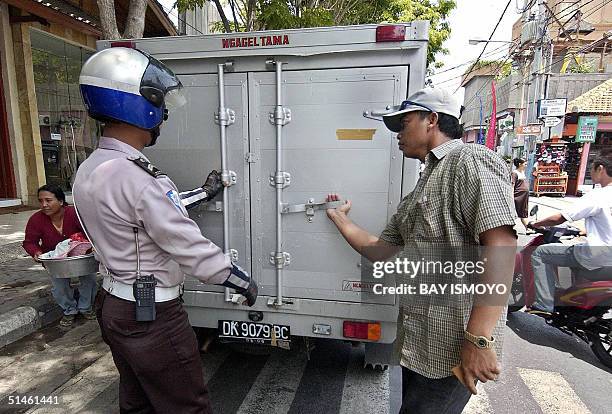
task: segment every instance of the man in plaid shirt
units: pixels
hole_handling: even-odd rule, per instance
[[[461,140],[464,131],[459,123],[461,106],[447,90],[426,88],[410,96],[395,112],[383,117],[387,127],[397,134],[399,148],[407,158],[417,158],[426,165],[414,190],[404,198],[385,229],[379,237],[370,234],[348,219],[351,202],[326,212],[352,247],[371,261],[387,260],[401,250],[404,257],[420,257],[420,247],[433,253],[433,257],[442,257],[435,245],[455,249],[451,256],[459,259],[463,250],[483,248],[488,253],[482,280],[495,280],[507,286],[511,284],[517,236],[513,229],[516,215],[508,168],[498,155],[481,145],[464,145]],[[479,300],[473,295],[459,295],[459,298],[424,296],[400,297],[400,314],[396,344],[400,348],[403,384],[401,413],[461,413],[472,394],[476,394],[475,381],[495,380],[500,373],[500,363],[507,293],[488,300]],[[426,274],[420,280],[453,284],[458,282],[457,275]],[[465,383],[465,388],[450,369],[459,365],[457,372]],[[338,194],[329,194],[328,201],[339,200]]]

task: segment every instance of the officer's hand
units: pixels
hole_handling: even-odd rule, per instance
[[[252,278],[249,286],[245,291],[240,293],[247,299],[241,304],[251,307],[255,304],[258,294],[258,287],[256,283]]]
[[[206,192],[209,200],[214,198],[223,188],[223,184],[222,182],[221,175],[218,171],[214,170],[207,176],[206,181],[202,187]]]
[[[352,204],[350,200],[346,200],[345,204],[343,204],[336,208],[327,209],[327,215],[331,220],[337,214],[342,214],[347,215],[351,208]],[[341,197],[335,193],[330,193],[326,198],[326,202],[332,202],[341,200]]]
[[[242,295],[247,299],[242,305],[247,305],[250,307],[254,305],[256,301],[258,294],[258,287],[256,283],[249,274],[236,264],[232,264],[231,273],[240,279],[244,281],[249,281],[249,284],[247,288],[239,290],[237,288],[236,292]]]

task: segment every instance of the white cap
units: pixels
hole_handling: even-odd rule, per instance
[[[401,129],[401,119],[406,113],[414,111],[422,111],[442,113],[452,116],[458,119],[461,115],[461,105],[457,99],[446,89],[428,87],[418,91],[412,95],[400,105],[396,107],[394,112],[383,116],[383,120],[388,129],[394,132],[399,132]]]

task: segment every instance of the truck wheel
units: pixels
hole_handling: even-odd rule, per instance
[[[378,364],[364,363],[364,368],[369,371],[382,372],[386,371],[388,369],[388,365],[384,364]]]
[[[207,328],[199,327],[193,327],[196,338],[198,345],[198,351],[206,353],[209,348],[217,337],[216,329]]]

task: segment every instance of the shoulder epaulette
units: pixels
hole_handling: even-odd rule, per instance
[[[156,178],[167,175],[145,159],[141,157],[128,157],[129,160],[133,162],[139,167],[145,171],[152,176]]]

